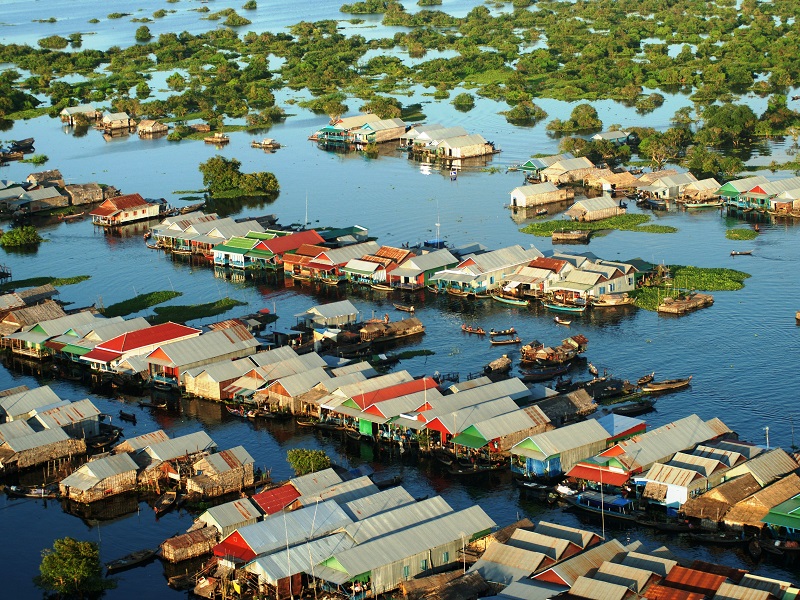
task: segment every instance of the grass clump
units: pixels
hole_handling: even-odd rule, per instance
[[[243,306],[247,303],[230,298],[226,298],[210,303],[183,306],[179,305],[160,307],[154,309],[156,314],[148,319],[152,323],[156,324],[170,321],[183,323],[192,320],[219,315],[237,306]]]
[[[726,230],[726,238],[732,240],[750,240],[755,239],[759,235],[757,231],[751,229],[739,228],[731,228]]]
[[[6,282],[0,285],[0,292],[3,292],[14,289],[21,289],[49,284],[51,284],[55,287],[76,284],[86,280],[90,279],[91,275],[81,275],[73,277],[59,278],[46,276],[29,278],[25,279]]]
[[[435,352],[431,350],[427,349],[421,349],[419,350],[410,350],[401,352],[397,355],[399,359],[403,360],[412,358],[418,356],[430,356],[435,354]]]
[[[649,215],[635,214],[625,214],[590,222],[584,222],[561,219],[531,223],[520,230],[521,232],[543,237],[550,237],[554,231],[568,230],[593,231],[611,230],[630,231],[653,233],[675,233],[677,228],[670,226],[647,224],[650,220]]]
[[[162,303],[182,295],[182,292],[168,291],[156,291],[138,295],[134,297],[108,306],[103,312],[104,316],[109,318],[119,316],[125,316]]]

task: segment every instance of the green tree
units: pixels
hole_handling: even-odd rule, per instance
[[[28,225],[14,228],[4,233],[0,237],[0,246],[5,247],[18,247],[36,245],[44,240],[38,233],[35,227]]]
[[[82,598],[99,596],[105,590],[115,587],[115,581],[104,578],[97,543],[79,541],[69,537],[56,539],[52,549],[45,549],[42,553],[42,561],[40,565],[40,575],[33,579],[36,585],[47,592],[54,592],[60,596]]]
[[[325,452],[321,450],[297,449],[292,449],[287,452],[287,461],[295,472],[297,476],[299,476],[325,469],[330,467],[331,461]]]
[[[200,164],[199,169],[203,176],[203,183],[208,188],[211,193],[226,191],[238,188],[241,175],[240,170],[241,162],[234,158],[228,159],[220,155],[217,155]]]
[[[474,98],[471,94],[467,93],[460,93],[451,101],[456,110],[463,112],[467,112],[473,108],[475,104]]]
[[[135,36],[135,40],[139,42],[146,42],[152,39],[152,35],[148,27],[143,25],[136,29]]]

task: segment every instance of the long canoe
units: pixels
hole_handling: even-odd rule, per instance
[[[492,299],[502,303],[518,306],[529,306],[530,302],[529,300],[514,298],[509,297],[496,294],[492,294]]]
[[[646,392],[660,392],[671,391],[681,389],[689,386],[693,376],[688,376],[690,377],[679,379],[671,379],[659,381],[652,381],[642,386],[642,390]]]
[[[582,306],[570,305],[554,302],[550,302],[542,301],[543,305],[546,309],[559,312],[578,313],[582,313],[586,310],[587,306],[585,305]]]

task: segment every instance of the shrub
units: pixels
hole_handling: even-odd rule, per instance
[[[322,470],[330,467],[331,463],[330,459],[324,451],[320,450],[298,449],[292,449],[287,452],[287,461],[295,472],[297,476],[300,476]]]

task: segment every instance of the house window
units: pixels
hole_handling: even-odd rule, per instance
[[[599,287],[599,294],[601,294],[601,295],[606,293],[606,288],[604,286],[600,286],[602,287]]]
[[[442,564],[448,564],[449,562],[449,552],[445,551],[442,555]]]
[[[611,283],[609,283],[609,290],[610,292],[614,292],[615,288],[615,284]]]
[[[628,285],[633,285],[633,277],[629,277],[627,281],[628,283]]]
[[[403,577],[406,579],[408,579],[410,575],[410,569],[408,565],[404,565],[406,566],[403,566]]]
[[[428,568],[428,560],[426,559],[421,559],[420,564],[420,570],[423,571],[427,570]]]

